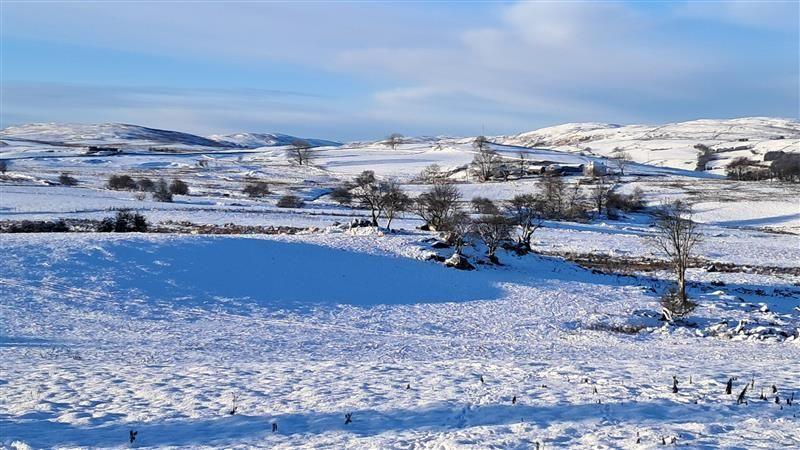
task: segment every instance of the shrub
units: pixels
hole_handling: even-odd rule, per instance
[[[413,203],[411,199],[401,188],[395,181],[389,181],[384,184],[382,203],[383,204],[382,215],[387,218],[387,229],[391,232],[391,223],[393,219],[399,212],[408,210]]]
[[[498,206],[491,200],[485,197],[474,197],[471,201],[472,207],[475,213],[482,214],[498,214],[499,210]]]
[[[472,222],[472,230],[484,243],[487,247],[487,255],[492,262],[496,264],[499,262],[496,256],[496,250],[502,242],[510,237],[514,225],[512,221],[498,212],[483,213]],[[493,210],[498,211],[496,207]]]
[[[155,189],[153,193],[154,200],[161,202],[173,202],[173,195],[168,188],[167,184],[162,178],[157,184]]]
[[[540,197],[530,194],[517,194],[509,203],[507,208],[513,222],[520,227],[521,231],[518,237],[518,246],[521,251],[530,251],[531,247],[531,238],[535,230],[542,226],[544,219],[544,212],[543,202]]]
[[[108,217],[103,219],[98,227],[98,231],[103,232],[146,232],[148,228],[147,222],[143,215],[126,210],[121,210],[117,212],[116,217]]]
[[[349,183],[341,186],[336,187],[331,191],[330,196],[331,199],[336,202],[343,205],[350,205],[353,200],[353,196],[351,191],[352,187]]]
[[[242,192],[250,197],[264,197],[270,193],[267,182],[252,182],[245,185]]]
[[[456,186],[449,184],[438,184],[433,186],[430,190],[419,195],[415,203],[415,211],[426,223],[427,229],[435,231],[451,231],[453,219],[459,212],[459,202],[461,198],[460,192]]]
[[[152,192],[155,190],[156,186],[154,182],[151,179],[147,178],[143,178],[139,180],[138,179],[137,184],[138,190],[145,192]]]
[[[644,194],[641,188],[636,187],[631,194],[621,194],[612,191],[608,193],[606,201],[606,208],[610,215],[613,215],[613,211],[619,210],[625,212],[632,212],[642,210],[645,205],[643,197]]]
[[[286,194],[279,199],[277,203],[277,207],[284,208],[300,208],[305,204],[299,197],[290,194]]]
[[[179,179],[174,179],[169,186],[169,190],[172,194],[177,195],[189,195],[189,188],[186,183]]]
[[[54,222],[46,221],[34,221],[24,220],[18,223],[13,224],[6,229],[10,233],[30,233],[53,232],[65,232],[69,231],[69,226],[62,220],[60,219]]]
[[[6,173],[8,168],[8,164],[6,160],[0,160],[0,173]]]
[[[59,177],[59,182],[61,185],[68,186],[74,186],[78,184],[77,180],[73,177],[66,173],[61,173]]]
[[[108,182],[108,188],[114,190],[136,190],[138,186],[135,180],[131,177],[127,175],[110,175]]]
[[[784,181],[793,181],[800,180],[800,154],[794,153],[787,153],[782,155],[781,155],[772,161],[770,165],[770,170],[777,179]]]

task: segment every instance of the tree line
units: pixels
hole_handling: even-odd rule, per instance
[[[642,190],[636,189],[630,195],[614,192],[614,186],[603,179],[598,179],[588,193],[577,183],[569,185],[559,176],[549,176],[542,179],[539,193],[519,194],[506,202],[477,196],[467,203],[456,185],[440,179],[413,200],[394,179],[379,180],[373,171],[364,171],[352,180],[334,188],[329,195],[331,199],[343,205],[360,207],[369,211],[372,226],[379,226],[379,219],[386,219],[385,227],[391,231],[392,221],[402,212],[414,213],[425,222],[421,229],[442,232],[458,254],[469,236],[476,236],[487,246],[487,256],[495,262],[495,252],[501,243],[510,239],[515,228],[519,229],[516,245],[517,251],[526,252],[530,250],[531,236],[544,220],[564,220],[581,221],[588,220],[592,214],[605,214],[613,218],[621,211],[631,212],[642,209],[644,205]]]

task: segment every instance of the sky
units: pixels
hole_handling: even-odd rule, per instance
[[[129,123],[206,135],[237,132],[280,132],[302,136],[341,140],[376,139],[397,131],[407,136],[442,135],[512,134],[567,122],[654,123],[751,116],[800,117],[800,2],[427,2],[219,2],[11,1],[0,1],[0,127],[32,122]]]

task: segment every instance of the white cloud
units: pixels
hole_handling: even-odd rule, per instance
[[[12,112],[18,117],[32,117],[45,111],[63,115],[109,116],[101,121],[170,116],[191,132],[207,123],[215,133],[229,127],[264,129],[304,133],[313,127],[333,138],[383,134],[394,129],[432,133],[467,133],[483,123],[499,134],[567,121],[641,122],[680,119],[688,116],[769,114],[784,115],[798,103],[798,43],[793,43],[795,52],[758,61],[709,29],[691,36],[675,31],[690,25],[739,24],[744,34],[754,26],[797,33],[797,4],[697,3],[653,9],[612,2],[528,2],[482,5],[479,12],[433,4],[267,3],[58,3],[4,4],[3,35],[42,39],[149,54],[258,68],[295,63],[314,73],[337,72],[359,86],[380,86],[345,98],[306,99],[203,90],[190,94],[185,91],[118,89],[84,93],[86,104],[70,89],[60,89],[72,101],[56,102],[28,90],[18,91]],[[357,132],[371,126],[384,129]],[[786,39],[775,41],[787,48]]]

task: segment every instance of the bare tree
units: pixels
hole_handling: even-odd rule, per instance
[[[390,146],[393,150],[399,145],[403,143],[403,139],[404,137],[402,134],[398,133],[393,133],[386,137],[386,144]]]
[[[299,165],[309,165],[314,156],[312,148],[308,141],[301,139],[293,139],[287,152],[289,158]]]
[[[624,172],[625,168],[632,160],[631,155],[620,148],[615,148],[611,156],[611,158],[618,170],[619,176],[624,176]]]
[[[603,209],[608,209],[607,207],[608,197],[612,190],[613,186],[607,182],[606,177],[598,177],[595,184],[590,191],[590,197],[596,209],[598,216],[602,215]]]
[[[426,183],[436,183],[442,181],[445,175],[442,171],[440,166],[434,163],[427,166],[422,170],[419,176],[419,180]]]
[[[458,203],[461,198],[460,192],[456,186],[451,184],[436,184],[430,190],[419,195],[415,203],[415,209],[417,214],[425,221],[428,228],[435,231],[445,231],[449,228],[454,216],[459,210]]]
[[[692,219],[692,212],[690,206],[679,200],[663,204],[656,213],[655,228],[655,233],[651,239],[654,246],[668,257],[673,267],[677,280],[677,288],[671,313],[681,315],[690,311],[692,306],[686,295],[686,271],[689,265],[692,252],[695,246],[701,239],[701,234],[697,225]]]
[[[496,250],[503,241],[509,238],[513,225],[512,221],[500,213],[498,207],[492,202],[485,198],[477,198],[472,201],[473,205],[477,205],[477,209],[481,212],[480,216],[473,220],[472,229],[475,233],[484,243],[487,247],[487,257],[495,264],[500,263],[496,256]]]
[[[544,203],[544,211],[547,218],[554,219],[561,219],[564,215],[566,196],[566,187],[561,177],[557,176],[544,176],[541,183],[542,193],[542,199]]]
[[[473,173],[479,181],[489,181],[497,171],[501,163],[502,159],[496,151],[492,150],[489,146],[489,141],[483,136],[479,136],[473,141],[473,146],[477,151],[471,164]]]
[[[531,250],[531,238],[536,229],[542,226],[544,219],[544,203],[542,199],[532,194],[520,194],[512,198],[507,207],[512,220],[521,230],[518,239],[518,246],[521,250],[526,252]]]
[[[479,151],[481,151],[489,147],[490,142],[485,136],[481,135],[479,135],[474,139],[472,144],[475,149]]]
[[[562,217],[571,220],[581,221],[587,218],[588,208],[583,190],[578,183],[573,183],[570,188],[564,187],[564,197]]]
[[[460,255],[462,252],[464,247],[467,243],[467,240],[472,223],[469,214],[458,208],[447,218],[447,220],[442,226],[443,230],[446,234],[447,242],[454,247],[454,253]]]
[[[386,184],[378,181],[373,171],[364,171],[354,179],[353,187],[350,191],[355,199],[359,202],[361,206],[370,209],[373,226],[378,226],[378,218],[382,214],[384,206]]]
[[[399,212],[406,211],[410,208],[412,201],[410,197],[403,191],[397,182],[393,181],[384,182],[383,193],[383,214],[387,221],[386,229],[391,232],[391,223],[393,219]]]

